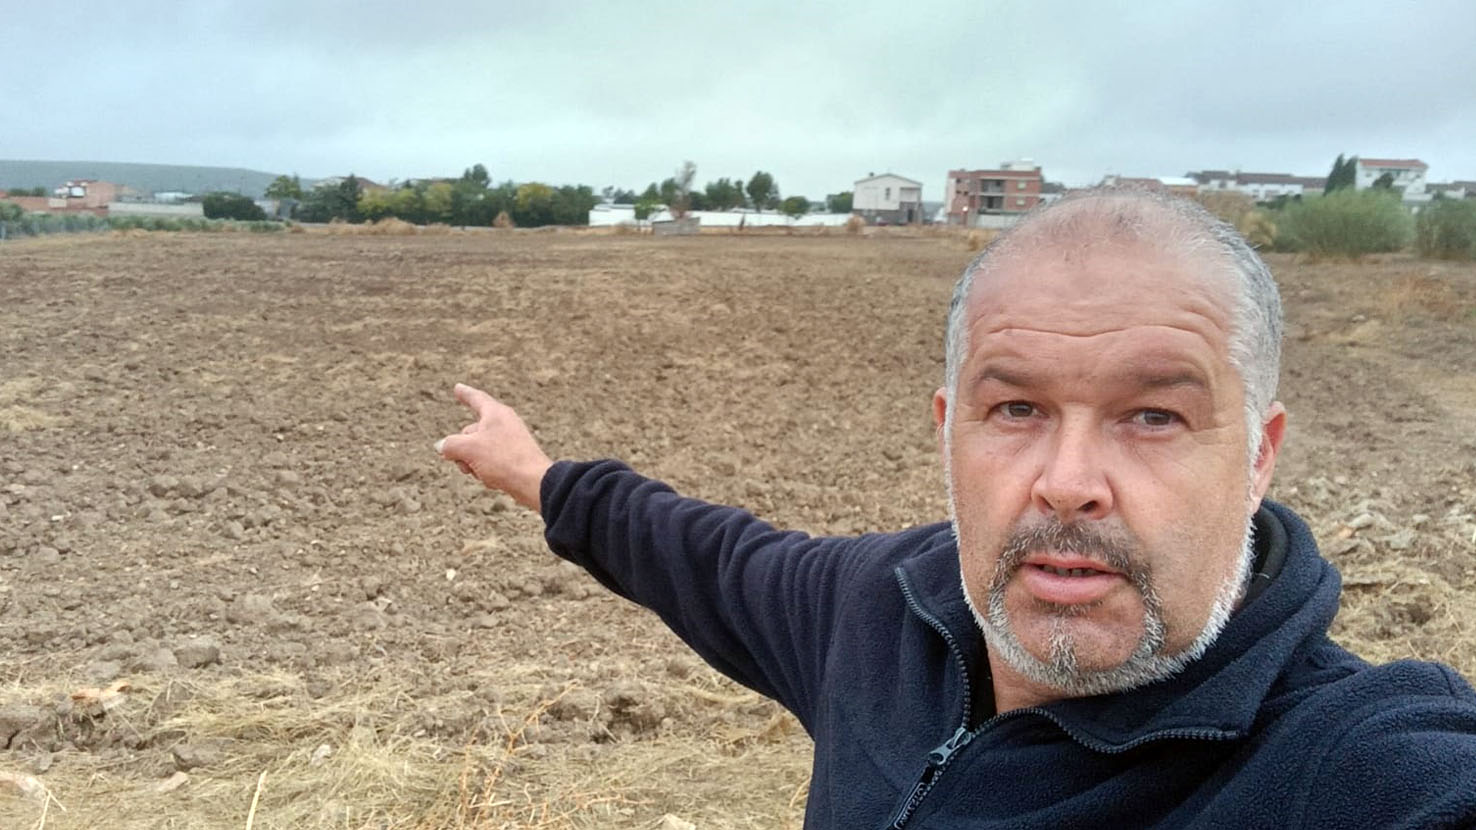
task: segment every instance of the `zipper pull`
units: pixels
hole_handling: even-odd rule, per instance
[[[960,726],[958,730],[943,744],[930,752],[928,758],[929,764],[935,766],[942,766],[960,749],[967,745],[973,739],[973,734],[964,726]]]
[[[956,752],[971,742],[974,736],[964,724],[944,743],[930,752],[927,757],[927,764],[919,780],[912,789],[888,826],[888,830],[902,830],[923,799],[931,790],[937,776]]]

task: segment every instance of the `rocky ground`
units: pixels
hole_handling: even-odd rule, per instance
[[[723,236],[679,239],[519,232],[395,237],[140,234],[3,243],[0,258],[0,826],[100,827],[254,827],[653,826],[668,814],[709,827],[796,827],[803,809],[809,745],[786,714],[699,664],[657,623],[543,550],[538,518],[479,488],[433,455],[431,442],[464,423],[448,391],[457,380],[481,385],[518,407],[556,456],[617,456],[693,495],[745,506],[782,525],[828,534],[896,528],[944,516],[927,401],[941,374],[941,323],[950,284],[971,253],[959,238]],[[1414,655],[1476,670],[1476,268],[1396,257],[1353,265],[1274,260],[1290,324],[1283,384],[1292,430],[1273,495],[1307,514],[1348,585],[1337,636],[1374,660]]]

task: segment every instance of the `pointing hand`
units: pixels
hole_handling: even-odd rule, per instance
[[[478,420],[462,429],[459,434],[447,436],[436,443],[435,448],[444,458],[456,462],[462,470],[474,476],[487,487],[505,492],[520,504],[536,511],[540,509],[540,491],[542,479],[553,462],[542,450],[526,425],[514,410],[481,390],[458,383],[454,389],[455,398],[475,412]]]

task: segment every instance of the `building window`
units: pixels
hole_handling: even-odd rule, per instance
[[[891,197],[891,190],[889,186],[884,189],[884,199],[889,201]]]
[[[1016,198],[1015,203],[1017,207],[1023,207],[1027,201],[1024,198]]]
[[[1027,186],[1026,182],[1022,180],[1017,182],[1017,190],[1025,190]]]

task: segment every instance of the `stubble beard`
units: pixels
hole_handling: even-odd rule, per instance
[[[1013,532],[1004,545],[988,587],[987,604],[981,613],[964,582],[964,597],[991,650],[1029,681],[1058,690],[1065,697],[1089,696],[1131,690],[1172,676],[1203,655],[1221,634],[1241,597],[1254,561],[1253,526],[1248,518],[1236,569],[1218,589],[1203,629],[1187,647],[1175,654],[1163,654],[1166,632],[1162,602],[1136,542],[1124,533],[1106,533],[1084,525],[1067,525],[1052,517],[1043,523]],[[1091,612],[1093,605],[1057,605],[1037,602],[1037,609],[1046,614],[1050,625],[1047,660],[1039,658],[1024,646],[1015,630],[1005,606],[1006,589],[1030,552],[1042,550],[1069,552],[1091,557],[1124,575],[1139,594],[1143,607],[1142,632],[1130,656],[1116,666],[1104,669],[1082,668],[1078,643],[1071,627],[1072,619]]]

